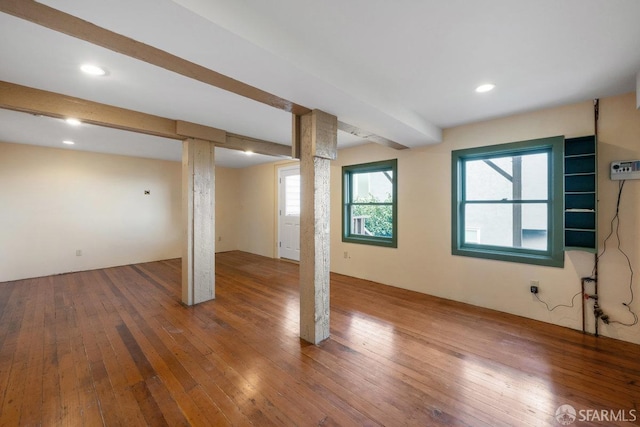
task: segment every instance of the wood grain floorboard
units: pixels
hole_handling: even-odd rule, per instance
[[[216,299],[190,308],[181,304],[181,263],[177,259],[4,283],[0,283],[0,426],[481,426],[557,426],[555,410],[564,403],[585,410],[636,411],[637,421],[578,422],[574,425],[640,425],[640,346],[611,339],[593,337],[565,328],[337,274],[331,275],[331,338],[315,347],[299,340],[298,265],[236,251],[216,255]]]

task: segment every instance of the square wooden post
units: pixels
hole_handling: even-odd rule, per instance
[[[330,161],[337,157],[337,117],[314,109],[311,113],[293,119],[294,149],[295,157],[299,154],[301,171],[300,266],[300,338],[316,345],[329,337],[330,327],[330,218]]]
[[[183,247],[182,266],[182,302],[187,305],[191,305],[210,300],[215,298],[215,160],[214,144],[210,142],[196,139],[188,139],[183,141],[182,172]]]

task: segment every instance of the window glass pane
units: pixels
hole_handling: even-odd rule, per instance
[[[393,227],[393,213],[391,205],[357,205],[352,207],[351,214],[351,234],[366,236],[385,237],[392,237]]]
[[[392,202],[392,197],[393,187],[392,183],[393,177],[393,173],[390,169],[389,171],[379,172],[353,173],[352,178],[352,202]]]
[[[478,160],[465,160],[465,178],[466,200],[548,200],[548,152],[516,156],[500,157]]]
[[[548,200],[548,161],[549,153],[538,153],[529,155],[522,156],[522,200]]]
[[[511,176],[512,157],[502,158],[496,158],[480,160],[471,160],[465,161],[465,178],[466,200],[511,200],[513,196],[512,182],[503,175]]]
[[[546,203],[534,204],[466,204],[464,243],[468,243],[506,247],[513,247],[540,250],[547,250],[548,219],[547,217],[548,207]]]
[[[285,214],[287,216],[300,216],[300,175],[286,175],[285,178],[285,190],[286,194],[285,201],[286,199]]]

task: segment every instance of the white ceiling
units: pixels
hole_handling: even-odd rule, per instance
[[[411,147],[439,142],[442,128],[491,118],[634,91],[636,74],[640,68],[640,0],[395,0],[321,0],[172,0],[42,0],[47,5],[158,48],[304,106],[336,114],[340,120]],[[290,145],[291,114],[16,18],[0,12],[0,80],[74,96],[170,118],[190,121],[269,141]],[[179,142],[85,125],[82,136],[88,150],[179,160]],[[60,144],[50,119],[0,111],[0,139],[35,144]],[[77,67],[88,61],[106,67],[110,75],[96,79],[83,75]],[[234,155],[240,158],[225,164],[220,154],[217,163],[231,167],[272,159],[265,156]],[[360,138],[339,132],[339,148],[364,142]],[[474,87],[486,82],[496,83],[494,92],[475,94]],[[73,149],[86,149],[77,142]]]

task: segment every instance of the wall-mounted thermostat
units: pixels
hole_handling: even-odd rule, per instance
[[[640,179],[640,160],[632,160],[630,161],[615,161],[611,163],[610,174],[611,180],[619,180],[636,179]]]

